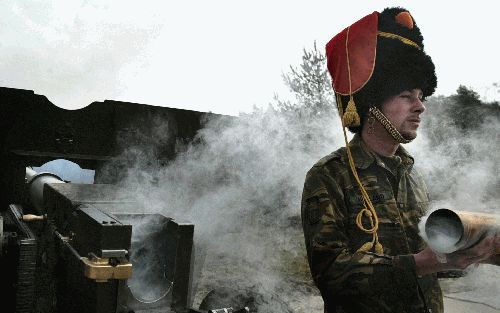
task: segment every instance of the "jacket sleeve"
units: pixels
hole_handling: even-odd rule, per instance
[[[404,296],[401,292],[417,289],[415,269],[415,263],[413,255],[400,255],[396,256],[380,255],[373,253],[363,253],[355,252],[358,247],[351,247],[349,243],[349,237],[346,227],[348,221],[343,192],[338,183],[323,167],[313,167],[307,175],[302,196],[302,205],[301,214],[310,269],[314,280],[323,295],[350,296],[371,295],[388,292],[393,294],[397,289],[400,296]]]

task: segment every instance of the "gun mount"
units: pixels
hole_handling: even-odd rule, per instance
[[[130,194],[119,189],[116,184],[121,179],[128,160],[120,158],[128,145],[155,145],[157,161],[165,164],[174,158],[179,147],[193,140],[197,131],[203,127],[204,118],[215,114],[115,101],[95,102],[82,109],[73,111],[57,108],[45,97],[26,90],[0,88],[2,123],[0,127],[0,169],[2,173],[0,181],[0,273],[2,290],[6,290],[2,302],[2,312],[64,312],[73,313],[114,312],[201,312],[190,307],[191,301],[193,270],[193,223],[177,221],[175,216],[148,213],[148,208],[141,207]],[[33,169],[58,158],[74,162],[82,168],[95,171],[93,184],[79,184],[64,180],[53,173],[37,172]],[[162,125],[162,134],[157,134],[152,130],[155,124]],[[248,312],[247,308],[236,310],[224,308],[225,312]],[[143,233],[134,231],[142,228],[149,230]],[[113,168],[108,167],[111,160],[115,160]]]

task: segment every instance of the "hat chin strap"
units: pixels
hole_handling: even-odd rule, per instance
[[[372,114],[384,127],[387,131],[397,142],[405,144],[410,142],[413,140],[409,140],[403,137],[401,134],[389,120],[377,107],[372,106],[369,110],[370,114]]]

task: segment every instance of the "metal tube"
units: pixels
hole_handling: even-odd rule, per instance
[[[64,183],[64,181],[58,176],[52,173],[44,172],[39,173],[28,167],[26,169],[26,181],[29,198],[33,206],[41,213],[45,213],[44,204],[43,191],[45,184],[50,183]]]
[[[30,167],[26,167],[26,176],[25,174],[26,181],[28,181],[34,176],[38,173],[31,168]]]
[[[439,253],[451,253],[460,250],[466,249],[472,246],[488,234],[500,234],[500,216],[497,214],[479,213],[446,209],[438,209],[429,215],[425,223],[425,233],[428,243],[432,250]]]

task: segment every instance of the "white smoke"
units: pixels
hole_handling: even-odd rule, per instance
[[[421,218],[418,226],[420,236],[424,239],[434,252],[439,253],[450,253],[456,251],[456,245],[460,239],[462,234],[457,230],[457,224],[444,218],[435,218],[433,223],[429,225],[427,223],[428,218],[430,214],[433,210],[431,212]]]
[[[486,117],[477,128],[472,127],[466,131],[461,131],[454,125],[449,112],[450,107],[459,109],[459,105],[453,103],[453,99],[439,97],[430,99],[427,104],[428,111],[424,113],[424,120],[422,132],[416,142],[411,144],[409,148],[415,157],[417,166],[421,169],[428,184],[435,208],[441,207],[489,213],[497,213],[498,207],[500,180],[497,174],[500,162],[498,155],[500,147],[500,120],[498,115]],[[471,112],[470,120],[474,119],[473,112]]]
[[[138,201],[151,212],[159,213],[178,220],[194,222],[195,226],[195,273],[194,282],[198,292],[195,296],[195,308],[210,290],[219,287],[228,287],[240,290],[251,290],[260,295],[255,298],[260,312],[301,312],[305,295],[310,299],[319,299],[317,292],[303,292],[311,286],[307,270],[305,251],[300,223],[300,199],[306,172],[319,158],[331,152],[342,145],[339,121],[335,115],[319,115],[313,118],[297,118],[296,113],[281,113],[271,109],[264,111],[258,111],[235,118],[223,117],[210,119],[194,140],[196,144],[180,147],[178,156],[165,167],[150,161],[154,154],[154,147],[131,147],[126,154],[135,158],[136,162],[121,183],[131,192],[138,195]],[[151,136],[158,138],[167,135],[164,128]],[[319,311],[322,305],[321,301],[315,301]]]
[[[260,312],[322,312],[322,302],[316,289],[312,288],[307,266],[300,220],[300,198],[306,172],[318,159],[344,145],[337,115],[320,115],[310,118],[294,113],[281,113],[269,108],[236,118],[225,117],[209,120],[194,140],[195,144],[184,146],[178,145],[178,156],[165,167],[154,162],[155,147],[131,147],[127,153],[137,159],[122,184],[138,196],[138,200],[150,211],[180,220],[188,220],[195,224],[196,261],[194,283],[197,292],[194,298],[194,306],[198,306],[208,291],[221,287],[229,287],[242,291],[251,290],[263,296],[254,297]],[[435,200],[434,207],[466,207],[470,210],[488,210],[499,197],[490,187],[498,183],[494,168],[496,157],[489,149],[491,142],[475,138],[479,132],[458,136],[452,126],[440,121],[438,128],[429,108],[427,130],[422,131],[418,139],[408,147],[428,182],[431,195]],[[450,136],[449,140],[438,145],[433,144],[431,134],[441,131]],[[497,136],[487,133],[498,129],[498,124],[484,124],[481,136]],[[150,135],[157,141],[166,136],[166,125]],[[472,271],[466,279],[475,279]],[[487,285],[490,279],[482,276],[476,279],[486,279]],[[467,155],[462,151],[467,146]]]
[[[431,99],[426,103],[428,111],[424,113],[422,131],[416,141],[409,146],[418,166],[427,182],[431,198],[431,212],[436,209],[444,208],[492,214],[499,214],[500,180],[498,176],[500,143],[498,139],[500,132],[500,121],[498,116],[488,116],[476,127],[470,127],[468,131],[459,130],[450,117],[449,108],[461,108],[450,98],[437,97]],[[500,303],[497,296],[500,292],[498,281],[500,274],[500,266],[482,264],[478,266],[470,266],[465,273],[464,277],[441,281],[445,294],[452,293],[455,298],[482,303],[500,309]],[[428,215],[423,217],[420,226],[421,235],[426,239],[422,228]],[[473,111],[468,119],[475,119]],[[468,121],[463,121],[467,124],[473,124]],[[443,242],[445,246],[451,242]],[[449,236],[445,233],[442,238]]]

